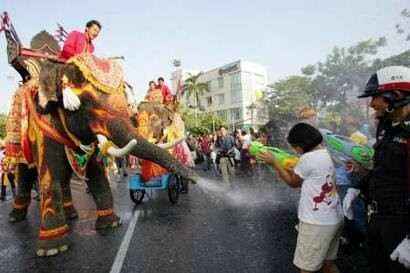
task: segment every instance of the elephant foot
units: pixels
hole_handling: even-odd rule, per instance
[[[54,256],[60,253],[67,251],[69,247],[69,244],[66,236],[63,237],[54,239],[42,240],[38,241],[36,254],[40,257],[45,257]]]
[[[9,214],[9,222],[12,223],[17,223],[25,220],[26,218],[27,212],[27,208],[23,208],[19,209],[17,208],[13,208],[13,209]]]
[[[98,211],[97,213],[98,217],[96,221],[95,226],[96,230],[100,231],[104,230],[108,230],[116,228],[120,226],[121,224],[120,218],[114,213],[112,213],[108,215],[98,215]]]
[[[74,206],[67,206],[69,207],[64,207],[64,211],[66,220],[73,220],[78,218],[78,214],[77,211]]]

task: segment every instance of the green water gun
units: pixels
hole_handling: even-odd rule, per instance
[[[320,129],[321,132],[327,147],[327,149],[331,155],[335,160],[339,160],[345,162],[351,160],[355,161],[367,169],[372,169],[372,161],[374,154],[374,150],[370,147],[364,145],[360,145],[351,140],[350,138],[334,134],[328,130]]]
[[[250,144],[249,151],[250,155],[254,156],[256,157],[259,153],[264,152],[269,152],[273,154],[278,161],[281,167],[287,170],[293,169],[296,165],[297,164],[299,159],[298,157],[278,148],[263,145],[262,143],[255,141],[254,141]]]

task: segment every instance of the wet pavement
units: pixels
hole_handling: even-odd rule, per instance
[[[71,231],[69,236],[71,243],[70,249],[57,257],[39,258],[35,256],[35,247],[38,228],[38,202],[33,200],[27,221],[15,224],[8,223],[7,217],[12,201],[0,202],[0,272],[76,272],[109,272],[113,273],[140,272],[202,272],[206,273],[223,272],[273,272],[297,272],[292,264],[293,252],[297,235],[294,227],[297,222],[296,211],[298,193],[270,177],[270,181],[264,181],[260,176],[236,178],[234,182],[234,189],[225,189],[218,178],[202,173],[203,178],[198,185],[192,185],[188,194],[181,195],[178,204],[174,205],[170,203],[166,192],[153,192],[146,196],[142,205],[136,206],[130,201],[127,185],[124,181],[111,183],[115,201],[115,209],[122,219],[123,225],[112,233],[101,235],[94,230],[95,213],[92,199],[85,191],[85,187],[81,181],[73,181],[72,186],[75,204],[80,215],[79,219],[70,223]]]

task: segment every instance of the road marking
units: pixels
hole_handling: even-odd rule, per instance
[[[113,265],[112,265],[110,273],[120,273],[127,253],[133,233],[134,233],[135,227],[139,217],[140,211],[135,210],[125,235],[123,238],[122,242],[118,251],[115,258]]]

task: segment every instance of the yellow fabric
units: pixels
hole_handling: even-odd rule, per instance
[[[100,59],[100,61],[109,64],[109,71],[104,71],[98,67],[99,66],[95,63],[99,60],[92,55],[87,53],[83,53],[75,56],[69,59],[66,63],[72,63],[76,65],[80,70],[85,78],[95,87],[100,91],[106,93],[110,94],[119,92],[124,94],[125,90],[125,86],[123,78],[123,73],[121,67],[115,61],[111,60]]]
[[[80,88],[71,87],[70,89],[78,96],[85,92],[90,91],[88,92],[93,92],[97,90],[90,84],[85,85],[84,87]]]
[[[148,91],[145,99],[145,100],[151,102],[156,102],[161,103],[163,102],[163,98],[162,91],[159,89],[154,89],[156,90]]]
[[[178,113],[175,113],[173,117],[173,119],[172,124],[165,129],[164,132],[167,138],[167,143],[171,143],[175,141],[176,140],[183,138],[185,135],[185,126],[183,121],[181,117]]]
[[[116,147],[113,143],[112,141],[107,140],[103,145],[100,150],[101,154],[104,156],[109,156],[108,153],[108,149],[111,147]]]

